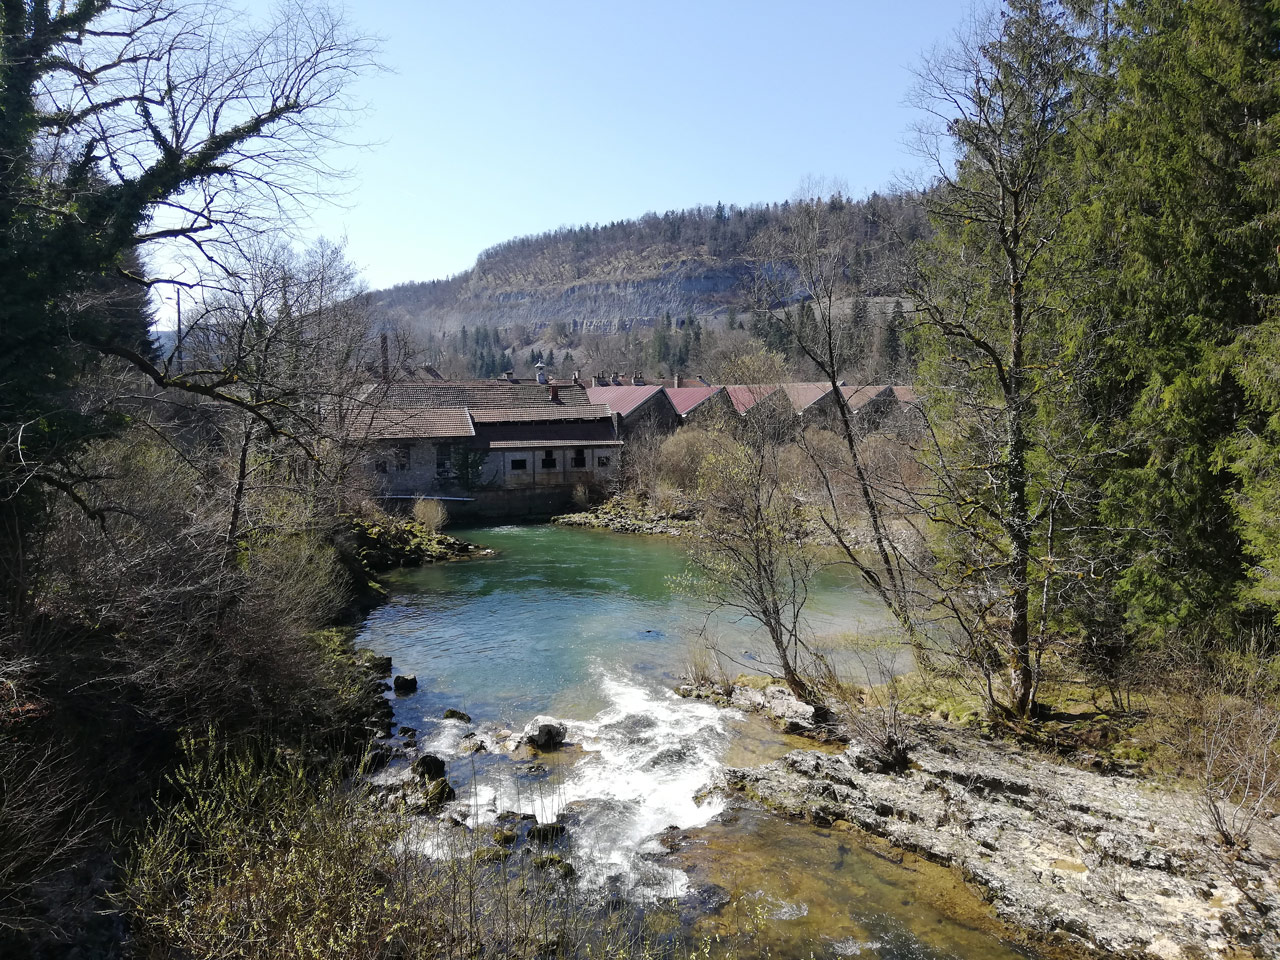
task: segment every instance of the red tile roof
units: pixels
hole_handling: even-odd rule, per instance
[[[667,395],[678,412],[682,417],[688,415],[692,410],[724,389],[720,387],[711,387],[699,386],[697,387],[670,387],[664,388]]]
[[[587,387],[587,394],[592,404],[606,404],[612,412],[625,417],[663,390],[660,386],[648,385],[643,386],[625,385],[615,386]]]
[[[867,386],[859,387],[847,386],[840,389],[847,400],[851,410],[857,411],[873,400],[892,397],[892,391],[890,387],[884,386]]]
[[[831,394],[832,390],[830,383],[815,382],[811,383],[797,382],[782,384],[782,388],[787,395],[795,412],[799,414],[814,404]]]
[[[776,385],[730,385],[725,388],[738,413],[743,414],[774,393],[780,388]]]

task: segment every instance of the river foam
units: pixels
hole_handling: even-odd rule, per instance
[[[683,872],[654,862],[665,851],[658,838],[668,828],[685,829],[704,825],[725,808],[719,797],[699,798],[722,765],[730,737],[729,721],[737,716],[734,712],[684,698],[598,666],[594,668],[606,707],[590,721],[567,721],[568,741],[582,749],[576,761],[554,763],[545,776],[530,776],[525,765],[512,762],[486,765],[449,811],[477,830],[507,812],[533,815],[541,822],[561,821],[568,825],[568,856],[577,869],[583,891],[633,898],[669,898],[682,896],[689,886]],[[431,747],[451,754],[457,748],[456,731],[442,726],[430,739]]]

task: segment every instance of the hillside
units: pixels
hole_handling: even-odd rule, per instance
[[[611,334],[651,326],[666,313],[678,318],[693,315],[710,322],[748,303],[749,258],[790,203],[747,206],[704,206],[599,225],[560,228],[540,235],[513,239],[482,252],[472,269],[448,279],[402,284],[372,294],[376,310],[420,333],[442,334],[483,325],[497,329],[523,327],[535,337],[558,322],[572,333]],[[869,267],[874,265],[879,238],[893,232],[911,238],[925,229],[918,210],[906,196],[874,194],[862,201],[848,201],[839,196],[807,202],[825,203],[847,220],[850,238],[863,246]],[[874,289],[870,293],[893,294],[894,290]]]

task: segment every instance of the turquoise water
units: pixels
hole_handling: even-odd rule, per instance
[[[394,699],[398,723],[418,729],[418,750],[442,756],[459,796],[442,817],[479,830],[510,810],[547,822],[567,813],[572,823],[565,849],[585,895],[678,903],[694,936],[753,931],[748,957],[861,956],[893,960],[1012,960],[1017,956],[983,931],[982,913],[940,912],[933,905],[950,898],[973,907],[973,901],[945,872],[924,884],[921,869],[896,865],[843,838],[764,814],[728,810],[725,798],[707,790],[726,763],[762,762],[803,745],[768,728],[760,719],[675,696],[673,688],[688,665],[691,649],[715,645],[725,673],[767,672],[768,648],[756,626],[674,590],[671,581],[687,569],[680,541],[550,526],[509,526],[457,532],[496,555],[398,573],[391,579],[392,599],[370,615],[357,642],[392,656],[395,672],[418,676],[418,692]],[[815,646],[830,650],[852,678],[867,671],[842,637],[883,633],[887,623],[876,602],[833,570],[815,584],[807,614]],[[566,720],[571,748],[539,758],[540,774],[509,751],[514,736],[538,714]],[[673,829],[684,838],[674,856],[660,840]],[[464,710],[472,723],[442,719],[447,707]],[[713,907],[710,890],[730,894],[731,906]],[[485,744],[478,756],[462,749],[467,735]],[[402,776],[399,766],[378,776]]]
[[[700,601],[673,590],[670,580],[686,570],[684,549],[678,541],[551,526],[510,526],[463,531],[460,535],[497,551],[495,557],[403,571],[392,578],[393,599],[370,615],[360,642],[392,655],[396,672],[417,674],[420,693],[398,704],[404,718],[437,716],[445,707],[461,708],[475,718],[520,725],[537,713],[588,721],[608,704],[600,685],[602,675],[628,674],[668,688],[686,668],[691,648],[714,644],[730,677],[742,672],[762,672],[771,659],[755,625],[729,614],[712,612]],[[819,637],[848,632],[871,632],[884,626],[884,617],[877,603],[833,572],[820,579],[807,610],[814,633]]]

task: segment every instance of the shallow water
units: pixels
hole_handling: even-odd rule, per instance
[[[544,822],[569,814],[568,855],[578,870],[582,890],[641,899],[684,898],[688,910],[709,912],[705,889],[727,889],[738,903],[717,916],[690,920],[695,933],[767,919],[764,945],[778,956],[1005,957],[993,939],[895,892],[912,879],[901,867],[860,850],[833,857],[821,832],[764,815],[726,814],[723,798],[701,795],[722,766],[761,764],[809,743],[779,734],[758,718],[677,697],[671,690],[688,665],[690,648],[715,644],[725,673],[761,672],[768,653],[754,625],[713,611],[672,589],[671,578],[686,570],[679,541],[546,526],[510,526],[465,531],[459,535],[498,552],[492,557],[401,572],[392,579],[392,599],[370,615],[357,642],[392,656],[395,672],[418,675],[418,692],[395,700],[397,722],[418,729],[420,747],[446,758],[459,799],[451,812],[474,828],[509,810],[532,814]],[[833,574],[816,585],[808,612],[814,638],[855,678],[869,669],[837,636],[883,631],[885,618],[875,601]],[[541,713],[567,721],[573,750],[539,759],[550,769],[536,772],[499,754],[461,756],[459,741],[474,728],[494,739],[502,728],[517,731]],[[660,839],[675,835],[694,838],[672,859]],[[467,711],[472,725],[441,719],[447,707]],[[805,876],[802,886],[777,885],[781,879]],[[887,667],[875,658],[872,673]],[[858,847],[847,838],[838,849]]]

